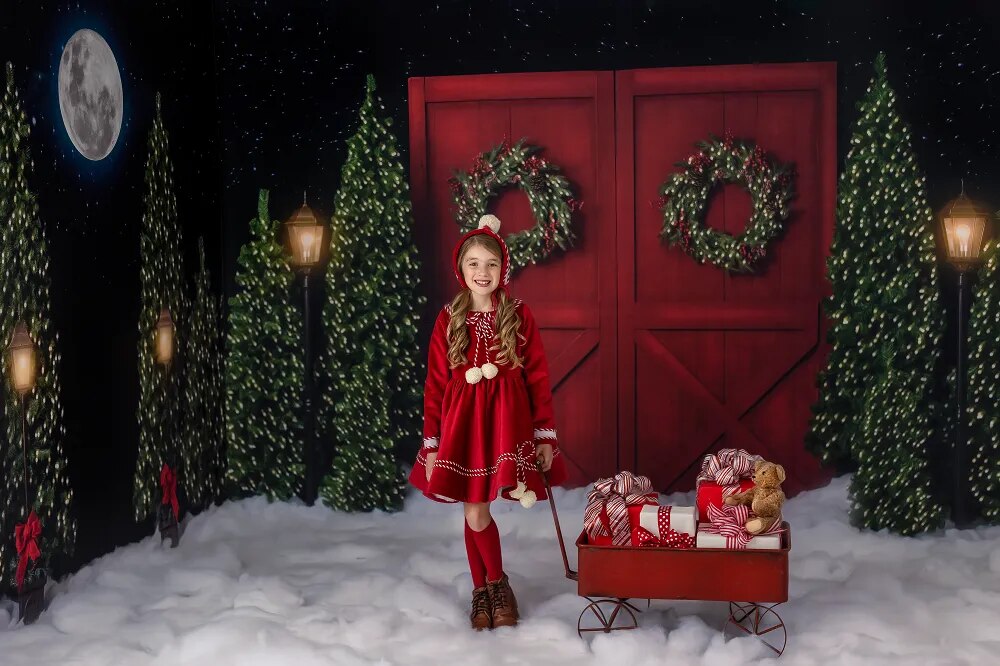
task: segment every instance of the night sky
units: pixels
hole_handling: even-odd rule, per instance
[[[307,186],[312,200],[329,212],[346,154],[345,140],[354,130],[366,72],[375,74],[386,108],[394,118],[408,168],[406,79],[410,76],[658,67],[765,62],[837,61],[840,163],[842,167],[856,105],[872,75],[874,57],[881,48],[887,53],[890,80],[899,95],[903,119],[910,124],[918,157],[927,177],[931,204],[935,209],[958,193],[962,176],[968,193],[1000,209],[1000,7],[990,2],[925,3],[941,6],[934,14],[903,11],[903,2],[763,2],[757,3],[563,0],[488,2],[348,2],[326,3],[283,0],[279,2],[225,3],[221,15],[221,47],[227,261],[234,262],[261,187],[270,187],[275,216],[289,213]]]
[[[146,528],[134,525],[130,510],[132,478],[136,459],[138,388],[139,241],[148,135],[153,123],[156,91],[162,94],[164,119],[170,138],[179,210],[189,268],[195,269],[197,236],[204,235],[213,277],[221,283],[221,158],[211,5],[198,2],[74,2],[20,1],[0,0],[0,60],[14,62],[16,82],[31,126],[31,147],[35,170],[29,184],[38,197],[41,217],[48,237],[51,261],[53,316],[62,357],[65,420],[70,477],[76,496],[79,521],[77,564],[141,536]],[[106,159],[94,162],[81,156],[68,137],[59,109],[57,73],[64,44],[82,27],[99,32],[113,50],[119,66],[124,96],[123,122],[117,144]]]
[[[368,73],[374,73],[408,165],[406,84],[409,76],[657,67],[765,62],[837,61],[840,166],[877,51],[886,50],[890,77],[928,180],[930,203],[935,209],[957,194],[962,176],[968,193],[1000,209],[1000,11],[992,1],[937,3],[936,14],[917,14],[901,2],[791,2],[516,0],[501,2],[276,1],[240,2],[178,0],[48,2],[44,0],[0,0],[0,61],[12,60],[32,128],[34,181],[51,247],[54,309],[63,358],[71,473],[81,514],[81,562],[142,534],[130,521],[131,482],[135,457],[137,389],[138,244],[147,135],[152,123],[155,92],[162,91],[189,267],[193,272],[196,238],[204,234],[215,281],[231,296],[239,247],[246,241],[260,188],[271,189],[272,215],[283,219],[301,200],[303,188],[316,208],[330,211]],[[118,144],[108,159],[92,163],[76,153],[62,125],[56,90],[57,60],[68,37],[84,26],[100,33],[113,49],[121,70],[125,98],[124,121]]]

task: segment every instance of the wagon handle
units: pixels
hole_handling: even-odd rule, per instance
[[[536,465],[544,483],[552,512],[555,527],[563,560],[566,578],[573,580],[578,580],[578,573],[570,569],[564,541],[551,488],[546,475],[542,469],[541,464],[536,462]]]

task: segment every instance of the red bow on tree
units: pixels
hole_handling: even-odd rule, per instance
[[[18,589],[22,587],[29,559],[33,562],[42,555],[36,540],[41,536],[41,524],[33,509],[26,522],[15,526],[15,542],[18,559],[18,566],[16,572],[16,581]]]
[[[176,474],[165,462],[161,470],[160,480],[162,493],[162,504],[170,504],[172,508],[175,520],[179,520],[179,507],[176,486]]]

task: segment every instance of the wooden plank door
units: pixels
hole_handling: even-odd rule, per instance
[[[653,479],[657,490],[692,490],[700,457],[719,448],[744,448],[785,464],[788,475],[787,492],[814,486],[823,473],[802,444],[816,392],[814,382],[825,352],[821,300],[826,293],[825,264],[834,224],[836,174],[835,65],[831,63],[679,68],[623,71],[616,74],[619,426],[621,464]],[[733,275],[709,265],[699,265],[679,249],[669,248],[658,240],[663,215],[651,205],[667,177],[678,170],[674,165],[696,151],[696,142],[726,133],[756,142],[778,161],[795,163],[797,196],[783,234],[769,245],[770,260],[758,276]],[[714,191],[705,224],[738,235],[750,213],[750,196],[735,184]]]
[[[451,251],[459,235],[447,181],[454,171],[471,169],[474,157],[507,139],[522,139],[544,148],[543,155],[562,169],[584,207],[575,216],[576,246],[564,253],[558,250],[546,262],[526,267],[512,277],[512,295],[524,299],[537,316],[550,365],[560,443],[570,471],[569,485],[583,485],[617,468],[617,336],[614,168],[614,80],[611,72],[566,72],[414,78],[409,81],[411,183],[425,290],[432,295],[423,322],[432,322],[440,307],[451,299],[457,288],[450,265]],[[503,235],[527,228],[534,223],[525,195],[513,188],[495,200],[491,209],[503,222]]]

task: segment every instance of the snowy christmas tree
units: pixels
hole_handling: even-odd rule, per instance
[[[141,520],[152,514],[159,489],[161,467],[165,463],[175,462],[179,488],[189,492],[188,485],[192,468],[187,465],[190,459],[180,427],[184,412],[182,404],[186,358],[188,305],[185,296],[182,244],[173,179],[173,165],[170,158],[168,135],[163,123],[160,95],[157,94],[154,124],[149,136],[145,178],[144,210],[140,238],[140,264],[141,304],[139,322],[138,362],[140,386],[140,400],[137,416],[139,424],[139,446],[134,482],[134,507],[136,519]],[[167,308],[174,323],[175,346],[172,365],[166,369],[156,361],[156,325],[162,308]]]
[[[321,422],[327,425],[335,452],[332,470],[321,483],[321,496],[329,505],[346,510],[395,509],[402,503],[404,480],[396,458],[401,443],[418,441],[422,386],[418,376],[417,313],[425,300],[418,292],[418,260],[411,236],[413,222],[409,191],[390,120],[375,95],[375,79],[369,75],[358,129],[348,142],[348,154],[336,199],[323,321],[326,327],[327,345],[321,362],[329,381]]]
[[[60,355],[57,349],[58,337],[52,326],[48,249],[46,236],[40,221],[37,201],[28,184],[32,169],[29,145],[30,129],[15,86],[13,65],[6,63],[6,85],[0,105],[0,273],[0,343],[2,347],[2,387],[0,391],[0,428],[4,443],[0,450],[0,584],[13,581],[16,553],[14,539],[15,525],[25,521],[32,506],[41,522],[43,558],[59,553],[68,555],[73,552],[76,536],[76,522],[73,513],[73,494],[68,480],[60,375]],[[26,396],[27,418],[27,465],[29,496],[25,507],[21,408],[20,399],[11,382],[10,358],[7,349],[17,324],[23,320],[35,345],[37,362],[35,388]]]
[[[855,523],[873,529],[887,528],[907,535],[940,525],[944,512],[932,499],[927,448],[932,435],[931,402],[943,328],[943,315],[938,296],[932,212],[927,203],[924,178],[918,169],[908,130],[896,112],[896,97],[888,82],[884,54],[879,54],[875,63],[876,72],[861,103],[839,189],[836,232],[828,267],[834,293],[826,305],[831,349],[826,369],[820,374],[820,397],[815,409],[806,445],[826,463],[851,461],[859,467],[851,488]],[[901,476],[888,493],[886,484]]]
[[[304,481],[301,394],[304,372],[302,348],[302,315],[292,303],[293,276],[278,240],[279,222],[271,219],[268,209],[268,192],[261,191],[257,215],[250,223],[251,239],[241,250],[236,281],[240,292],[230,300],[225,372],[227,457],[228,461],[226,480],[230,492],[236,495],[264,494],[273,499],[289,499],[301,489]]]
[[[878,379],[867,392],[859,439],[853,448],[859,466],[851,481],[851,519],[853,524],[873,530],[887,529],[892,532],[908,536],[939,527],[944,520],[944,512],[933,496],[924,448],[912,446],[914,441],[927,441],[931,434],[930,421],[925,413],[926,377],[900,365],[898,351],[890,345],[878,357],[884,365],[876,370]],[[915,430],[922,425],[925,431]]]
[[[970,315],[968,349],[967,402],[969,470],[970,489],[983,517],[991,523],[1000,523],[1000,387],[997,382],[1000,375],[1000,281],[1000,255],[997,244],[987,250],[987,259],[982,269],[976,286]]]
[[[192,464],[188,466],[190,477],[187,484],[191,506],[206,507],[222,496],[222,476],[224,472],[224,389],[222,362],[221,314],[219,297],[213,292],[206,264],[203,238],[198,240],[199,271],[195,279],[195,294],[192,307],[185,397],[187,449],[193,457]]]

